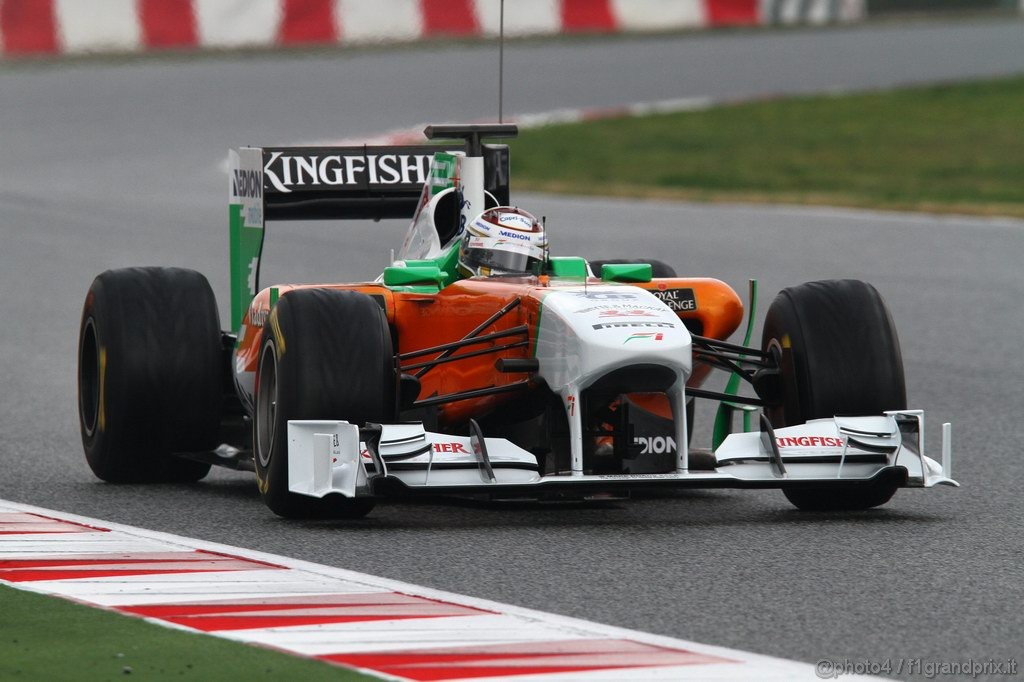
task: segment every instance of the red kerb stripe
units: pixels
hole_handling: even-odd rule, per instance
[[[562,0],[562,32],[609,32],[616,30],[616,22],[610,6],[610,0]]]
[[[297,616],[279,616],[267,615],[245,616],[166,617],[161,620],[192,628],[204,632],[212,632],[251,629],[262,629],[298,626],[380,621],[392,621],[416,619],[451,617],[444,615],[377,615],[369,614],[347,615],[330,615],[312,614]]]
[[[332,43],[338,40],[333,8],[333,0],[283,0],[283,15],[278,40],[280,44],[313,44]]]
[[[150,48],[159,48],[194,47],[198,44],[196,24],[191,0],[137,0],[138,13],[142,31],[143,43]]]
[[[77,533],[108,532],[108,529],[94,527],[72,522],[43,516],[36,514],[20,512],[0,512],[0,535],[15,534],[60,533]],[[1,6],[4,0],[0,0]]]
[[[472,35],[480,32],[472,0],[421,0],[423,16],[423,31],[426,36],[443,35]]]
[[[0,579],[13,583],[26,582],[67,580],[90,579],[113,577],[126,577],[158,575],[192,574],[214,572],[222,572],[222,569],[177,569],[171,570],[163,569],[141,570],[36,570],[13,571],[0,570]]]
[[[631,668],[728,663],[728,659],[677,649],[662,647],[626,640],[567,640],[561,641],[411,650],[384,651],[372,653],[346,653],[321,655],[321,659],[381,672],[398,677],[425,682],[430,681],[514,675],[537,675]]]
[[[754,25],[759,23],[758,0],[705,0],[707,4],[708,23],[712,26],[739,25]]]
[[[53,0],[0,0],[0,30],[3,40],[3,51],[8,54],[43,54],[56,53],[58,49],[54,4]]]

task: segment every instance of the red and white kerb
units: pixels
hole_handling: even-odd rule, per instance
[[[814,679],[812,666],[572,619],[434,590],[316,564],[0,501],[0,582],[147,619],[157,623],[286,651],[391,679],[422,681],[447,680],[667,680]]]

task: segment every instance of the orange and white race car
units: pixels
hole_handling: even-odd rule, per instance
[[[801,509],[862,509],[886,503],[898,488],[952,484],[948,425],[944,425],[941,464],[923,454],[923,412],[907,409],[900,347],[889,311],[874,287],[854,280],[813,282],[782,290],[767,311],[761,346],[750,347],[753,318],[748,315],[743,345],[727,341],[744,322],[744,306],[734,289],[714,278],[680,277],[660,261],[597,261],[548,255],[544,224],[510,204],[508,147],[483,141],[516,134],[514,125],[428,126],[426,136],[448,145],[238,149],[230,153],[231,332],[222,332],[212,287],[199,272],[175,268],[131,268],[107,271],[94,279],[83,309],[79,347],[79,401],[82,438],[88,462],[98,477],[110,482],[198,481],[215,465],[253,470],[266,505],[280,516],[360,517],[388,495],[451,494],[506,499],[586,498],[654,487],[779,488]],[[412,218],[408,234],[392,265],[372,282],[259,287],[259,269],[267,223],[276,220]],[[694,398],[721,401],[710,449],[690,446]],[[732,374],[724,393],[700,388],[714,368]],[[745,429],[730,433],[738,415]]]

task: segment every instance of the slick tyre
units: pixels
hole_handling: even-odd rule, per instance
[[[223,396],[219,315],[215,298],[206,277],[194,271],[177,268],[146,267],[110,270],[95,278],[87,295],[81,320],[78,353],[78,402],[82,441],[89,466],[98,477],[112,483],[149,482],[193,482],[205,477],[211,465],[177,457],[171,453],[209,451],[217,446]]]
[[[592,260],[588,262],[595,276],[600,277],[602,269],[605,264],[650,264],[652,267],[652,278],[669,278],[678,276],[674,268],[660,260],[650,259],[604,259],[602,260]]]
[[[357,292],[322,289],[299,289],[283,295],[271,312],[262,334],[256,388],[256,408],[254,420],[254,456],[260,492],[266,505],[277,515],[288,518],[363,518],[375,505],[373,498],[348,498],[334,493],[321,499],[291,493],[288,489],[287,420],[306,419],[345,420],[353,424],[394,422],[396,411],[396,378],[391,337],[384,311],[371,297]]]
[[[838,415],[877,415],[887,411],[907,408],[904,373],[899,342],[889,310],[875,288],[864,282],[853,280],[832,280],[808,283],[785,289],[778,294],[766,314],[762,340],[763,348],[781,356],[781,374],[775,386],[775,406],[765,410],[773,426],[780,427]],[[800,510],[861,510],[881,505],[889,501],[902,481],[890,477],[867,484],[783,489],[786,496]]]

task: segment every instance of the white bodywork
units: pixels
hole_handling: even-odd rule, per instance
[[[578,286],[555,288],[543,298],[539,323],[536,356],[539,362],[539,375],[562,400],[569,421],[572,476],[583,476],[583,429],[580,399],[582,391],[610,372],[620,368],[643,364],[664,366],[675,373],[676,381],[667,391],[672,407],[678,447],[677,471],[686,471],[688,458],[686,443],[685,384],[692,370],[691,337],[676,313],[646,289],[624,285]]]
[[[540,364],[539,374],[553,391],[562,392],[572,385],[583,390],[609,372],[620,367],[639,364],[656,364],[671,368],[684,380],[691,372],[691,337],[676,313],[648,290],[624,285],[556,287],[543,298],[539,324],[536,356]]]

